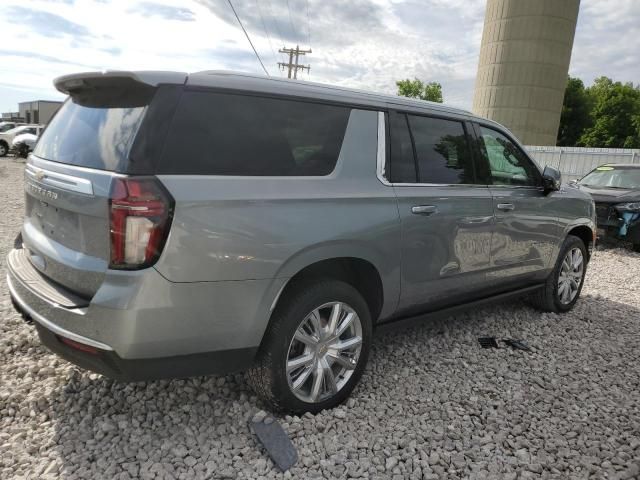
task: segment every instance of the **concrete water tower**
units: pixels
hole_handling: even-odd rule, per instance
[[[487,0],[484,27],[473,104],[474,113],[494,120],[506,126],[526,145],[555,145],[556,141],[578,14],[580,0]]]

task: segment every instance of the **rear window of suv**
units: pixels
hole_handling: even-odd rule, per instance
[[[137,132],[145,113],[150,97],[149,92],[140,93],[131,91],[124,94],[115,90],[107,93],[101,92],[78,98],[69,98],[56,114],[41,136],[34,150],[34,155],[47,160],[84,167],[113,171],[123,172],[127,170],[129,153]]]
[[[183,95],[174,117],[163,153],[156,167],[159,174],[189,174],[247,176],[322,176],[330,174],[334,170],[341,148],[351,108],[302,101],[200,91],[186,91]]]

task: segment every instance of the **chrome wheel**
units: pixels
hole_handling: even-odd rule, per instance
[[[557,291],[560,302],[565,305],[571,303],[577,295],[581,284],[583,280],[584,268],[584,258],[580,248],[574,247],[566,255],[562,263],[558,281]]]
[[[315,309],[305,317],[296,330],[289,347],[286,363],[286,371],[289,387],[296,398],[309,403],[316,403],[331,397],[341,390],[348,381],[357,365],[362,348],[362,326],[359,316],[350,306],[341,302],[329,302]]]

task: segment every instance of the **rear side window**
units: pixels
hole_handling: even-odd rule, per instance
[[[114,91],[112,95],[94,96],[82,99],[70,98],[59,110],[41,136],[34,151],[35,155],[43,159],[79,166],[114,171],[127,171],[128,155],[146,110],[146,105],[150,99],[149,91],[137,96],[135,91],[123,96]]]
[[[330,174],[334,170],[341,148],[351,108],[299,101],[197,91],[186,91],[182,97],[170,129],[164,152],[157,166],[158,173],[253,176],[322,176]]]
[[[475,183],[473,160],[464,127],[462,122],[422,116],[408,115],[409,123],[415,147],[419,179],[419,183],[446,184],[471,184]]]

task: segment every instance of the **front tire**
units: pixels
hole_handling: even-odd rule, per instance
[[[568,235],[561,248],[554,268],[541,289],[532,296],[532,302],[535,307],[543,311],[559,313],[567,312],[573,308],[579,297],[583,286],[587,268],[587,251],[584,242],[576,236]]]
[[[293,288],[275,310],[269,327],[257,356],[255,365],[246,373],[249,383],[257,394],[275,409],[293,413],[316,412],[337,406],[347,398],[361,377],[369,354],[372,333],[371,318],[367,303],[356,289],[345,282],[327,279],[303,284]]]

